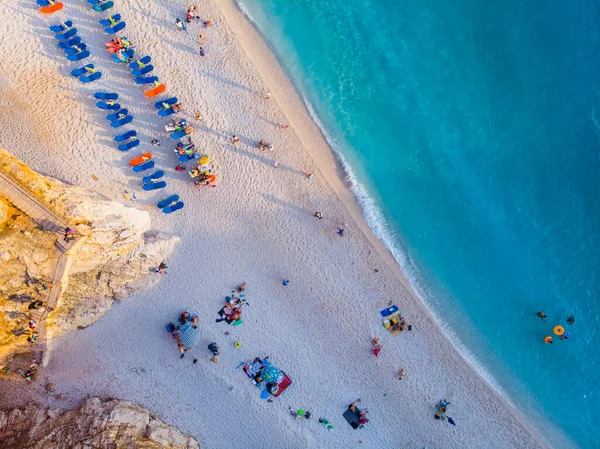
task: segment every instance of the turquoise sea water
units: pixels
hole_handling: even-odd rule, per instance
[[[521,411],[535,423],[545,437],[552,439],[551,428],[561,429],[582,448],[598,447],[596,402],[600,400],[600,271],[600,2],[490,0],[243,0],[239,1],[260,28],[350,168],[357,184],[372,200],[372,204],[359,192],[372,225],[392,248],[414,285],[466,352]],[[574,337],[545,346],[543,340],[556,324],[565,325]],[[549,319],[544,323],[534,314],[543,308]],[[575,325],[566,326],[567,315],[575,314]]]

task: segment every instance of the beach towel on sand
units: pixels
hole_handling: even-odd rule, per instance
[[[343,413],[343,416],[346,420],[352,427],[353,429],[357,429],[359,425],[358,423],[359,421],[359,412],[358,407],[355,412],[353,412],[349,409],[345,410],[347,411]]]

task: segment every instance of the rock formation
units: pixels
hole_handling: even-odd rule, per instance
[[[150,271],[170,254],[179,238],[151,230],[149,213],[108,199],[96,193],[38,174],[4,150],[0,150],[0,171],[16,182],[85,238],[72,259],[68,281],[61,300],[45,321],[48,334],[55,337],[76,328],[86,327],[102,316],[115,299],[121,300],[134,290],[151,286],[160,277]],[[57,255],[54,245],[57,235],[40,229],[23,213],[0,197],[0,262],[3,268],[0,272],[0,366],[13,353],[27,350],[27,324],[31,313],[27,306],[34,300],[45,300],[49,281],[52,277]]]
[[[112,399],[104,401],[97,398],[90,398],[78,409],[62,413],[48,409],[39,409],[33,406],[0,413],[0,447],[6,448],[35,449],[75,449],[92,448],[115,449],[119,448],[136,449],[170,448],[177,449],[199,449],[198,443],[190,436],[184,434],[153,416],[147,411],[129,402]]]

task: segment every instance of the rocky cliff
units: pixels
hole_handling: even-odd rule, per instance
[[[137,449],[169,448],[178,449],[198,449],[198,444],[190,435],[185,435],[154,417],[147,411],[131,403],[114,399],[103,401],[97,398],[90,398],[78,409],[62,413],[48,409],[39,409],[33,406],[0,413],[0,446],[4,448],[39,449],[76,449],[91,448],[114,449],[118,448]]]
[[[38,174],[4,150],[0,150],[0,171],[8,176],[85,238],[72,258],[68,281],[61,299],[45,320],[48,334],[55,337],[77,328],[86,327],[102,316],[115,300],[124,300],[129,293],[141,288],[147,288],[159,280],[159,276],[150,271],[170,254],[178,241],[177,237],[152,230],[148,213],[110,200],[96,193]],[[13,353],[27,350],[28,321],[31,313],[27,306],[34,300],[45,301],[52,278],[57,255],[54,243],[58,235],[42,230],[14,205],[0,198],[0,225],[0,291],[0,365]]]

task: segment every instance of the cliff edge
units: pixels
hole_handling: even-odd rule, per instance
[[[78,233],[82,241],[69,262],[68,279],[62,287],[60,300],[45,311],[44,318],[47,335],[53,338],[77,328],[86,327],[101,317],[115,300],[122,300],[134,291],[152,286],[160,277],[151,271],[172,252],[180,238],[152,230],[149,213],[108,199],[103,196],[37,173],[6,151],[0,149],[0,172]],[[31,334],[29,323],[33,313],[30,307],[34,301],[45,302],[56,270],[58,256],[62,254],[56,247],[56,241],[62,238],[62,231],[50,232],[5,198],[0,191],[0,262],[3,268],[0,273],[0,366],[15,353],[27,352],[31,346],[27,339]]]
[[[55,410],[39,408],[33,405],[0,413],[0,440],[3,448],[38,449],[59,449],[94,448],[115,449],[119,448],[144,449],[164,448],[183,449],[198,449],[200,445],[190,436],[184,434],[153,416],[147,411],[129,402],[112,399],[103,401],[98,398],[90,398],[78,409],[61,413]]]

